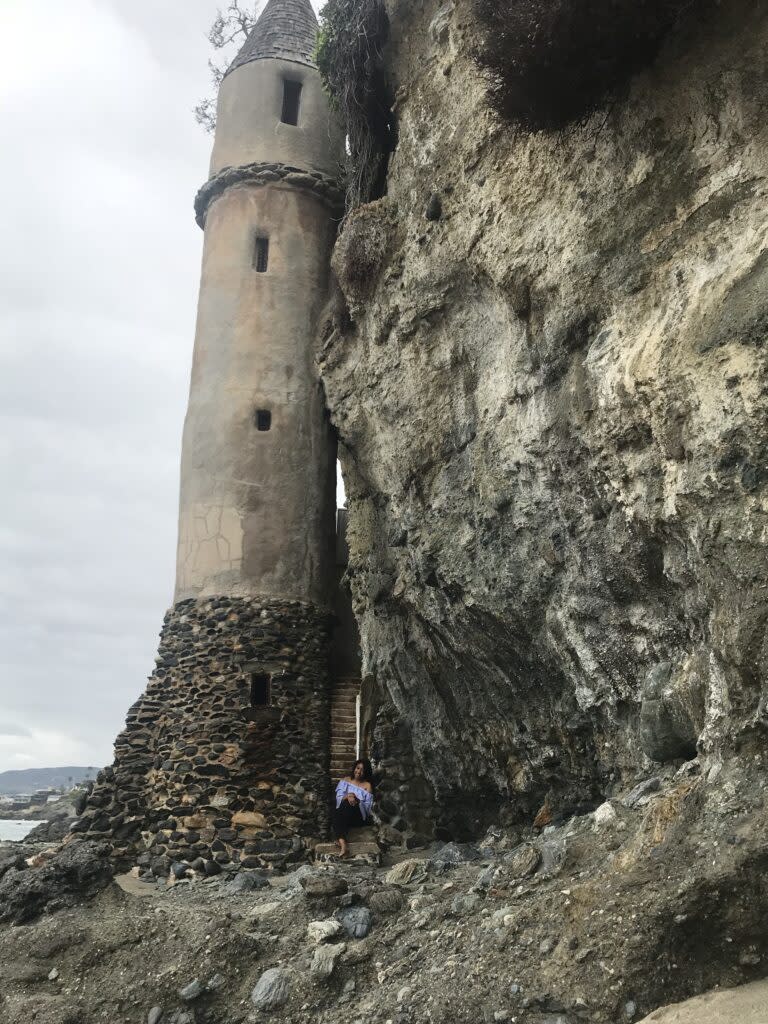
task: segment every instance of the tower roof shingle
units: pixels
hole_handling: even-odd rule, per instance
[[[258,59],[277,58],[304,64],[312,67],[316,66],[313,57],[318,29],[318,23],[310,0],[269,0],[252,31],[227,72],[231,72],[242,65]]]

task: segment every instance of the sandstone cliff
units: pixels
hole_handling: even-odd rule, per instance
[[[397,708],[421,768],[441,805],[441,828],[469,835],[499,816],[529,819],[546,797],[554,808],[596,801],[652,762],[684,761],[700,754],[707,766],[763,750],[768,719],[764,693],[766,661],[767,305],[768,11],[765,4],[732,0],[696,9],[668,36],[656,60],[584,123],[558,131],[530,132],[496,119],[473,54],[483,42],[470,0],[389,0],[390,36],[383,56],[399,130],[385,197],[352,211],[335,251],[334,266],[344,297],[319,342],[318,362],[339,437],[350,504],[351,577],[368,673]]]

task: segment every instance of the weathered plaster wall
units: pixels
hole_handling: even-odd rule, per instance
[[[728,0],[682,26],[631,90],[585,124],[557,134],[527,134],[496,123],[469,53],[477,42],[469,3],[389,2],[393,33],[385,58],[397,99],[400,143],[390,166],[388,196],[351,216],[333,261],[349,308],[324,335],[320,363],[334,422],[340,433],[350,507],[351,574],[366,666],[387,690],[411,731],[418,758],[455,829],[471,831],[500,813],[530,815],[546,797],[561,805],[598,798],[619,780],[658,759],[691,757],[697,748],[712,761],[764,742],[768,555],[768,380],[766,358],[768,263],[768,81],[763,57],[768,39],[767,5]]]
[[[312,196],[286,185],[229,188],[208,210],[197,330],[189,403],[183,442],[177,599],[215,594],[293,597],[326,606],[333,580],[335,535],[335,446],[310,351],[314,325],[328,290],[328,257],[336,228],[327,208]],[[262,234],[269,237],[269,267],[266,274],[257,273],[253,266],[255,238]],[[253,419],[258,408],[272,412],[271,430],[259,432]]]
[[[277,161],[305,170],[318,170],[330,175],[338,174],[343,154],[343,136],[337,120],[331,111],[316,70],[298,63],[277,59],[260,59],[243,65],[224,78],[219,92],[216,136],[210,171],[211,177],[225,167],[264,161]],[[281,123],[284,78],[302,83],[299,124],[294,126]]]

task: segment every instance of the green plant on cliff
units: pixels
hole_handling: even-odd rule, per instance
[[[503,118],[531,129],[559,129],[572,122],[586,120],[612,92],[653,60],[663,39],[685,10],[704,7],[705,0],[472,0],[482,32],[482,40],[475,57],[490,79],[492,104]]]
[[[394,149],[395,129],[382,62],[382,51],[387,38],[389,25],[383,0],[329,0],[321,13],[321,25],[316,52],[316,60],[324,85],[341,120],[347,137],[347,191],[349,208],[379,196],[383,193],[388,155]]]

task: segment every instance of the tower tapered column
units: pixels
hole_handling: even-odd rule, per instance
[[[184,428],[175,605],[166,617],[155,672],[117,742],[115,764],[102,775],[78,831],[111,836],[119,855],[146,849],[145,861],[156,874],[181,860],[211,874],[229,865],[272,866],[303,855],[310,839],[327,828],[330,731],[330,611],[335,583],[335,443],[314,366],[313,337],[328,292],[331,251],[341,210],[336,174],[344,147],[312,60],[317,24],[309,0],[271,0],[221,86],[211,175],[197,199],[197,217],[206,234],[188,411]]]

